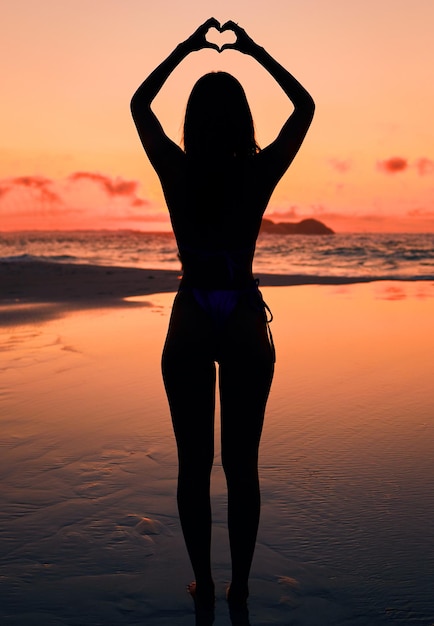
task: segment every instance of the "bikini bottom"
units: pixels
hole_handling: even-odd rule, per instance
[[[196,301],[199,305],[209,316],[213,322],[215,328],[219,331],[223,330],[225,324],[241,299],[245,299],[255,310],[263,311],[267,326],[267,330],[275,361],[275,352],[273,339],[270,327],[270,323],[273,317],[270,309],[263,299],[262,295],[258,287],[259,281],[257,278],[248,287],[241,289],[214,289],[210,290],[192,287],[188,288],[181,287],[181,291],[185,289],[191,290]]]

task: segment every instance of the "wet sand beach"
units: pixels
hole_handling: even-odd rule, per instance
[[[101,307],[101,303],[132,296],[177,291],[181,273],[175,270],[145,269],[130,267],[116,267],[69,263],[55,263],[43,261],[0,261],[0,302],[67,302],[71,305],[76,301],[82,308],[88,301]],[[383,282],[386,278],[371,276],[332,276],[255,273],[255,277],[259,278],[260,286],[335,285],[340,285],[377,282]],[[395,282],[388,276],[387,281]]]
[[[194,625],[193,603],[184,588],[193,579],[176,512],[176,451],[160,371],[160,357],[174,293],[180,280],[176,272],[55,264],[13,263],[0,267],[0,443],[1,506],[0,511],[0,623],[7,625]],[[325,284],[304,284],[295,277],[261,277],[263,296],[275,314],[272,329],[277,350],[276,374],[269,402],[261,450],[262,516],[251,580],[250,626],[382,625],[390,624],[431,626],[434,622],[434,457],[434,405],[432,383],[434,360],[434,284],[428,281]],[[225,486],[217,444],[212,486],[214,527],[213,558],[217,592],[215,625],[232,624],[224,597],[230,572],[225,517]]]

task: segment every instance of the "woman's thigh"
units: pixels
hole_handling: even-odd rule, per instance
[[[270,343],[264,312],[240,306],[231,318],[225,338],[219,370],[219,380],[221,407],[222,437],[222,455],[225,465],[255,462],[263,424],[265,409],[274,372],[274,350]]]
[[[186,457],[193,455],[197,458],[202,453],[208,457],[213,450],[216,372],[215,366],[210,347],[212,329],[204,315],[188,294],[179,293],[175,299],[162,358],[162,366],[163,378],[170,407],[174,430],[180,452]]]

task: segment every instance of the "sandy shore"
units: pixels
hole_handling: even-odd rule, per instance
[[[29,261],[17,262],[4,262],[0,263],[0,302],[28,301],[51,301],[76,302],[88,300],[114,300],[130,296],[172,292],[177,290],[180,278],[180,272],[169,270],[145,269],[122,267],[96,266],[92,265]],[[385,280],[380,277],[363,278],[359,277],[308,276],[304,275],[270,274],[257,274],[261,286],[332,285],[356,284]]]
[[[158,364],[177,281],[177,273],[84,266],[14,263],[0,266],[0,321],[2,338],[0,356],[0,477],[2,488],[0,514],[0,622],[5,625],[90,626],[105,625],[194,626],[192,602],[184,590],[192,575],[185,551],[176,510],[176,452]],[[433,283],[377,282],[370,284],[268,287],[263,279],[263,293],[275,316],[272,327],[277,349],[276,374],[269,403],[261,450],[262,517],[251,581],[250,626],[382,626],[388,624],[430,626],[434,621],[434,532],[432,521],[434,514],[434,402],[432,397],[434,293]],[[215,626],[246,623],[230,619],[223,594],[230,575],[225,516],[225,487],[219,455],[217,423],[215,469],[213,473],[213,558],[217,592]]]

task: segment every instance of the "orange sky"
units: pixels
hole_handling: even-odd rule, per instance
[[[317,104],[315,120],[300,153],[274,193],[267,214],[273,219],[296,221],[305,217],[318,217],[337,231],[434,231],[434,84],[432,79],[434,6],[433,0],[294,0],[268,0],[245,0],[191,1],[186,5],[173,0],[151,3],[146,0],[17,0],[3,4],[0,16],[2,27],[0,51],[3,60],[0,129],[0,229],[131,228],[154,230],[168,227],[167,214],[159,184],[143,152],[129,114],[129,99],[140,82],[169,52],[211,14],[221,21],[235,19],[309,89]],[[236,52],[203,51],[190,56],[174,73],[156,100],[155,109],[169,135],[179,142],[184,107],[191,87],[200,74],[221,68],[235,74],[246,88],[261,146],[273,139],[290,110],[286,98],[260,66]]]

